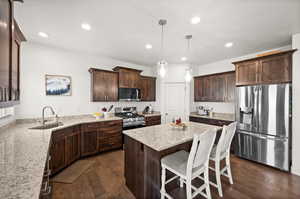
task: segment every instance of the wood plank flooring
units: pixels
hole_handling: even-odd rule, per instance
[[[258,164],[232,156],[231,161],[234,182],[231,186],[226,178],[222,178],[223,192],[223,199],[300,199],[300,177],[265,166]],[[88,158],[95,161],[95,164],[81,175],[75,182],[71,184],[53,183],[53,199],[133,199],[135,198],[126,187],[124,176],[124,155],[123,151],[119,150]],[[185,189],[180,189],[178,185],[171,184],[168,187],[168,192],[175,198],[185,199]],[[211,187],[211,190],[213,199],[219,199],[216,187]],[[213,172],[209,175],[213,180],[214,178]],[[199,196],[198,199],[203,198]]]

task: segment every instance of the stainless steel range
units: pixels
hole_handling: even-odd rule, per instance
[[[123,108],[119,107],[116,107],[115,110],[115,116],[123,118],[123,129],[126,130],[136,128],[145,127],[146,125],[144,116],[137,114],[137,108],[135,107],[127,107]]]

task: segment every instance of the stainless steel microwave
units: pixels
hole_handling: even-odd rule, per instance
[[[119,88],[118,92],[119,96],[119,100],[122,101],[140,101],[141,99],[141,94],[140,89],[136,88]]]

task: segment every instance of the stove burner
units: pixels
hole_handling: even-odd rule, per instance
[[[145,126],[145,118],[142,116],[136,113],[136,107],[129,107],[127,108],[116,108],[115,111],[116,113],[114,114],[118,117],[124,118],[123,119],[123,129],[128,127],[135,128],[135,127],[137,128],[143,126]]]

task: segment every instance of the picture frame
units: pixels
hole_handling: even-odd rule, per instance
[[[45,77],[45,90],[46,96],[71,96],[72,94],[72,80],[71,76],[57,75],[50,75],[46,74]]]

